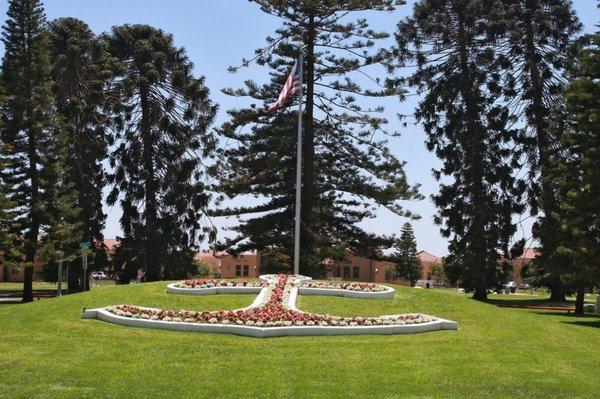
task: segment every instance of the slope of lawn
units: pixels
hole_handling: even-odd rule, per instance
[[[420,290],[399,286],[395,300],[364,300],[326,297],[300,297],[299,307],[309,311],[341,315],[379,315],[406,312],[422,312],[458,321],[460,330],[393,336],[291,337],[260,339],[227,335],[188,333],[131,328],[80,318],[82,308],[124,303],[166,308],[203,310],[232,309],[249,305],[254,296],[225,295],[201,297],[165,295],[166,282],[126,286],[103,286],[91,292],[22,304],[0,306],[0,369],[4,371],[0,383],[0,398],[96,398],[103,397],[126,398],[148,397],[197,398],[259,397],[304,398],[316,397],[333,398],[477,397],[492,398],[598,398],[600,375],[600,318],[580,317],[503,308],[474,301],[452,291]]]

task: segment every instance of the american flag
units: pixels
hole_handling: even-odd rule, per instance
[[[276,102],[275,102],[268,108],[268,112],[274,112],[278,110],[283,107],[283,106],[290,96],[292,96],[300,92],[301,88],[300,79],[300,72],[299,63],[297,60],[290,74],[287,79],[281,92]]]

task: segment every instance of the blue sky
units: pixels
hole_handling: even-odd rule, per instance
[[[212,99],[220,105],[217,124],[226,119],[225,110],[241,105],[238,101],[222,94],[220,90],[226,87],[240,87],[245,79],[264,80],[266,76],[266,69],[250,68],[231,75],[227,70],[228,66],[239,64],[240,58],[251,56],[254,49],[264,44],[264,38],[280,25],[278,20],[261,12],[256,5],[244,0],[67,0],[46,0],[45,6],[48,19],[71,16],[85,21],[95,33],[100,33],[109,30],[112,26],[127,23],[142,23],[151,25],[173,34],[175,43],[186,48],[190,59],[195,63],[197,73],[206,76],[206,82],[212,93]],[[407,161],[406,169],[409,181],[422,183],[422,192],[427,198],[423,201],[406,204],[408,208],[421,215],[421,219],[413,223],[419,248],[437,255],[447,255],[447,241],[440,236],[438,227],[431,221],[435,210],[427,196],[437,191],[438,183],[432,178],[431,169],[440,163],[435,156],[427,151],[424,144],[425,135],[419,126],[410,125],[404,129],[392,122],[392,127],[402,131],[402,137],[390,143],[391,148],[400,159]],[[367,230],[389,234],[397,233],[404,220],[382,209],[377,218],[362,223]],[[584,32],[591,32],[600,21],[596,0],[574,0],[573,4],[584,26]],[[408,4],[391,13],[368,15],[373,28],[393,31],[396,22],[410,12],[413,1],[409,0]],[[395,100],[385,101],[386,115],[392,121],[398,113],[412,113],[416,102],[414,98],[402,104]],[[106,208],[108,218],[105,233],[106,237],[116,237],[120,232],[118,207]],[[4,20],[6,13],[7,1],[0,1],[0,14]],[[235,220],[216,220],[215,224],[220,227],[233,224]],[[524,222],[522,228],[529,237],[530,223]]]

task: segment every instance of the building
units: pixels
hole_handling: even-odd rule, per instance
[[[377,282],[381,283],[386,282],[387,270],[395,267],[393,263],[388,261],[370,259],[349,252],[345,260],[327,262],[327,271],[324,279],[352,281]],[[222,278],[258,277],[260,273],[261,256],[260,252],[247,252],[236,256],[223,252],[214,253],[206,251],[200,253],[196,256],[197,260],[204,263],[212,269],[212,275]],[[417,253],[423,267],[423,276],[430,280],[432,265],[441,263],[443,259],[424,251]],[[409,285],[408,281],[401,279],[396,279],[391,282]]]
[[[386,281],[386,269],[394,267],[393,263],[386,261],[375,260],[349,253],[345,260],[341,261],[333,261],[328,264],[328,270],[325,278],[333,279],[361,281],[382,282]]]
[[[237,255],[232,255],[226,252],[203,251],[197,254],[195,259],[203,263],[211,269],[210,277],[223,278],[256,278],[260,275],[261,255],[260,251],[247,252]],[[386,271],[394,267],[393,262],[371,259],[353,254],[349,251],[345,261],[331,261],[327,263],[326,279],[353,281],[387,282]],[[426,252],[422,251],[417,254],[423,266],[423,278],[431,279],[431,266],[436,263],[440,263],[442,259]],[[2,281],[23,282],[23,271],[14,272],[3,266]],[[104,240],[110,262],[118,245],[118,239],[108,238]],[[37,261],[34,270],[34,280],[43,280],[43,265]],[[396,279],[393,283],[408,284],[406,280]]]
[[[420,261],[422,265],[422,278],[427,281],[432,280],[432,274],[431,270],[433,265],[439,264],[443,264],[443,259],[429,253],[425,251],[421,251],[417,253],[417,256]]]
[[[24,269],[20,268],[16,270],[11,270],[8,266],[0,265],[0,281],[7,282],[23,282],[24,276]],[[104,239],[104,243],[107,249],[107,256],[109,260],[111,260],[118,245],[118,241],[114,238]],[[34,268],[33,281],[43,281],[44,279],[43,269],[45,264],[38,260],[36,260],[34,264]]]
[[[521,272],[524,266],[525,266],[532,262],[538,254],[540,252],[535,248],[526,248],[521,256],[516,258],[511,261],[512,267],[512,272],[511,278],[515,283],[520,284],[522,281],[522,276]]]
[[[212,269],[212,274],[216,277],[221,278],[258,277],[260,264],[260,253],[256,251],[252,252],[246,252],[236,256],[223,252],[202,252],[196,255],[195,259],[200,262],[204,263]]]
[[[0,265],[1,272],[0,277],[2,282],[23,282],[24,278],[24,268],[13,269],[8,266],[4,265]],[[43,264],[37,260],[34,265],[33,281],[39,281],[43,280]]]

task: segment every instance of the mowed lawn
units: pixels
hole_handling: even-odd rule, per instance
[[[232,309],[248,305],[254,297],[229,295],[198,297],[169,295],[165,293],[166,282],[126,286],[103,286],[91,292],[23,304],[0,305],[0,398],[97,398],[102,397],[125,398],[152,397],[192,398],[404,398],[408,397],[549,398],[597,398],[600,391],[600,319],[594,316],[582,317],[504,308],[471,300],[465,296],[448,290],[421,290],[398,286],[395,300],[365,300],[323,297],[300,297],[300,308],[309,311],[341,315],[378,315],[408,312],[422,312],[458,321],[460,330],[390,336],[291,337],[260,339],[227,335],[188,333],[131,328],[80,318],[81,308],[126,303],[163,308],[205,310]]]

